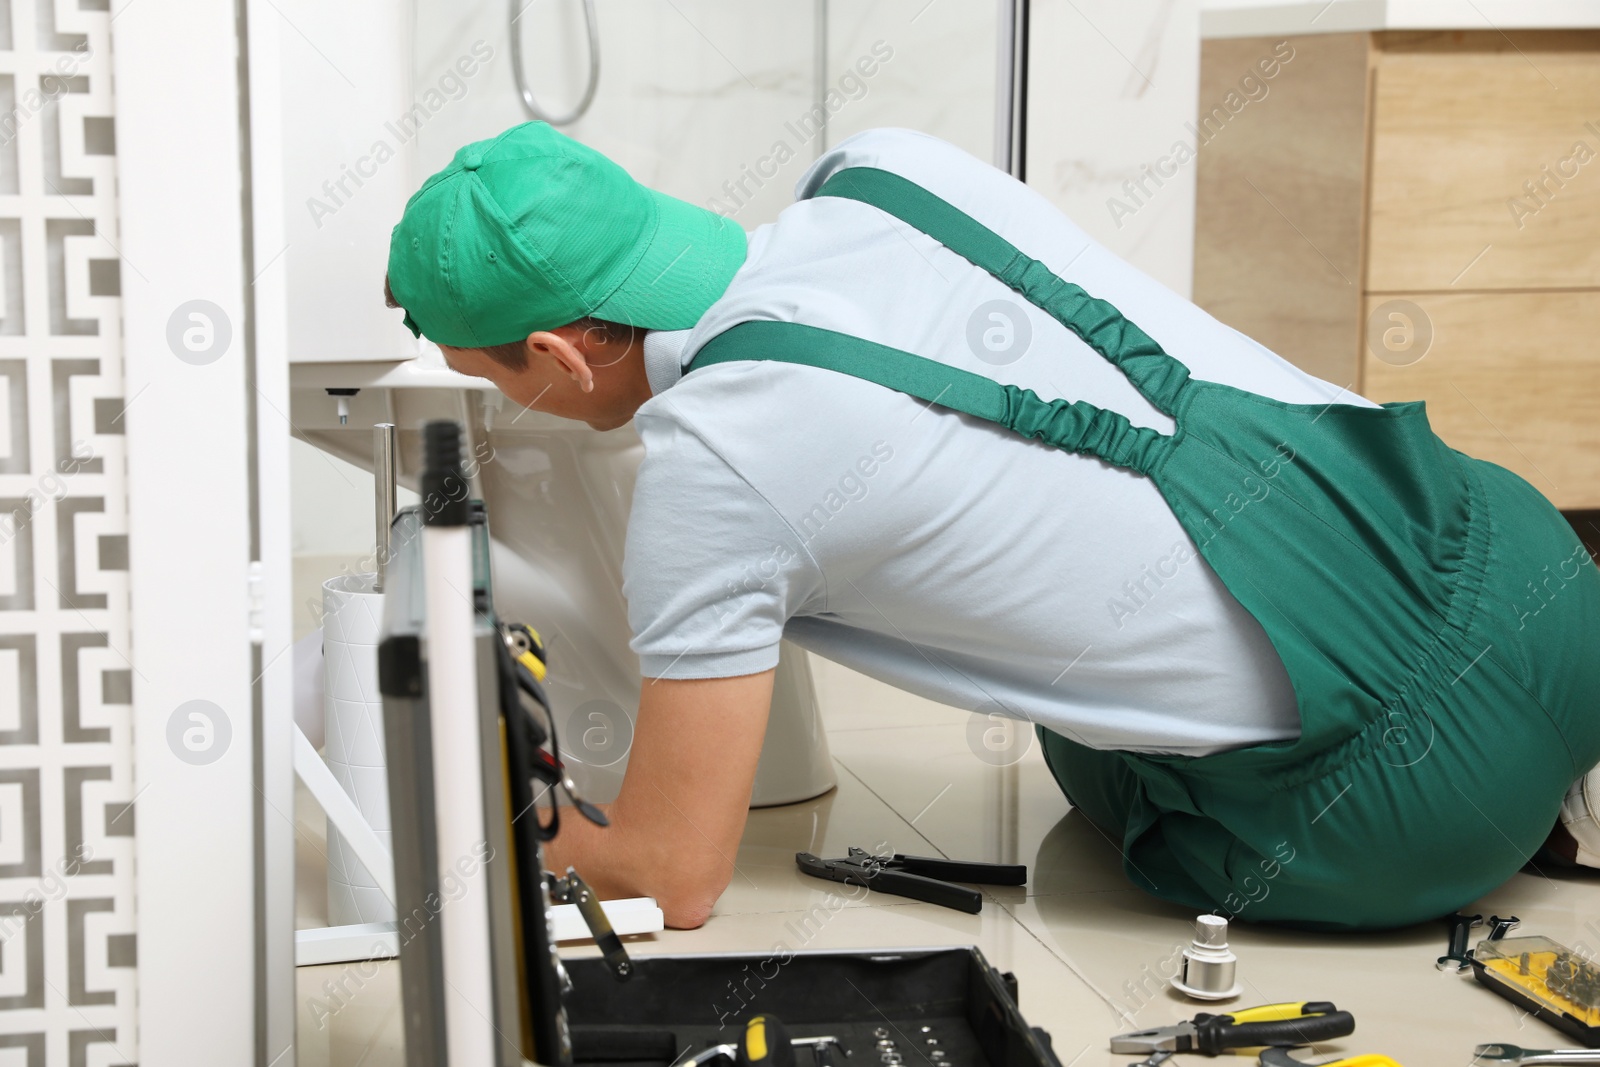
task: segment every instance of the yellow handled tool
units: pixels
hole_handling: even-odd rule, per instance
[[[1387,1056],[1379,1054],[1362,1054],[1316,1065],[1318,1067],[1402,1067],[1396,1061]],[[1306,1062],[1291,1055],[1291,1050],[1286,1048],[1270,1048],[1263,1051],[1257,1061],[1263,1067],[1311,1067]]]
[[[547,673],[545,648],[541,636],[530,626],[518,623],[510,623],[505,625],[505,634],[513,659],[527,669],[536,681],[543,682],[546,678]]]
[[[1217,1017],[1230,1019],[1235,1024],[1266,1022],[1297,1018],[1309,1015],[1321,1015],[1335,1010],[1331,1003],[1321,1002],[1283,1002],[1233,1011]]]
[[[1119,1035],[1111,1039],[1111,1052],[1121,1054],[1141,1054],[1157,1052],[1199,1052],[1209,1055],[1232,1049],[1265,1046],[1291,1047],[1349,1036],[1355,1029],[1354,1017],[1328,1002],[1293,1002],[1267,1005],[1221,1014],[1200,1013],[1191,1020],[1174,1025]]]
[[[787,1029],[777,1017],[767,1014],[752,1016],[747,1022],[736,1060],[737,1067],[794,1067],[795,1060],[792,1042]]]

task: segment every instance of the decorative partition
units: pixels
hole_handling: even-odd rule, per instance
[[[0,1061],[27,1065],[137,1062],[133,840],[135,821],[130,704],[135,675],[129,638],[128,552],[120,291],[123,272],[138,269],[119,257],[108,12],[65,0],[16,0],[0,6]]]

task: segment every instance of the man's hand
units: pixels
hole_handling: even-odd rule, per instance
[[[733,874],[735,855],[742,835],[770,707],[775,671],[741,677],[684,681],[645,679],[626,774],[618,799],[606,808],[612,826],[599,828],[568,812],[557,838],[546,847],[546,867],[559,872],[572,865],[603,899],[633,896],[655,897],[670,927],[693,928],[703,924]]]

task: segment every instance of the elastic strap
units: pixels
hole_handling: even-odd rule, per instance
[[[1069,283],[966,214],[916,184],[896,174],[876,168],[860,167],[839,170],[822,185],[816,195],[853,199],[871,205],[903,221],[999,279],[1036,306],[1050,314],[1116,367],[1153,406],[1169,416],[1175,416],[1179,393],[1190,378],[1187,367],[1164,352],[1160,345],[1107,301],[1094,298],[1077,285]]]
[[[1045,401],[1032,391],[1009,385],[932,360],[838,332],[791,322],[755,320],[735,325],[702,345],[689,370],[717,363],[758,360],[774,360],[835,371],[911,395],[926,402],[974,416],[1069,451],[1088,454],[1147,475],[1173,441],[1150,428],[1133,426],[1124,416],[1082,402],[1063,400]]]

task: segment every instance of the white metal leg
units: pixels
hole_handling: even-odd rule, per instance
[[[378,887],[392,906],[396,901],[392,858],[354,802],[340,785],[298,725],[293,725],[294,741],[294,770],[323,809],[332,824],[345,838],[363,864],[378,882]]]

